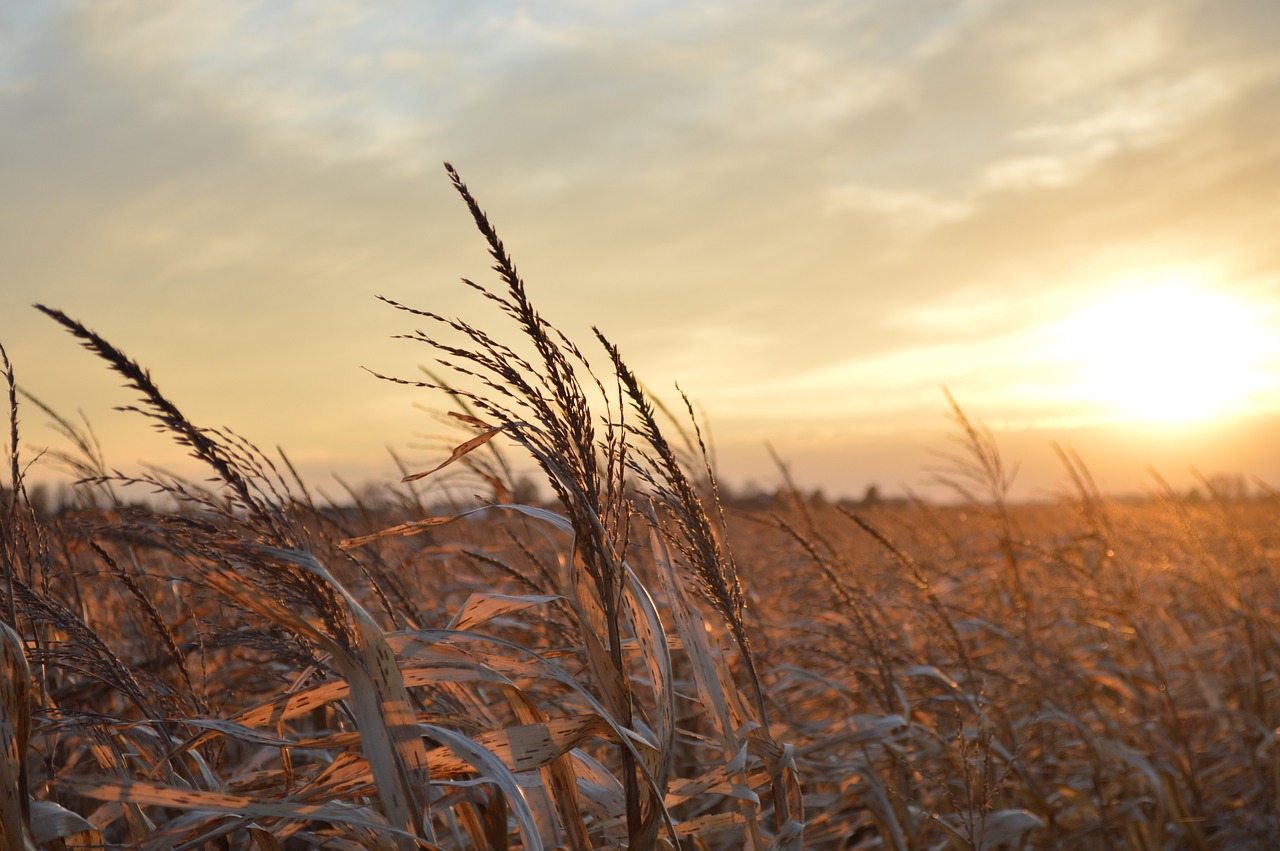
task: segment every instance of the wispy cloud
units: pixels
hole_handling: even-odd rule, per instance
[[[822,2],[374,4],[230,2],[217,4],[61,0],[0,8],[0,251],[10,283],[0,293],[0,337],[15,354],[34,388],[74,371],[26,314],[30,301],[51,299],[193,379],[190,393],[233,392],[235,375],[270,397],[256,364],[271,361],[300,378],[298,404],[339,389],[354,400],[328,428],[366,434],[378,428],[360,410],[386,415],[384,389],[364,383],[355,363],[415,357],[379,341],[394,329],[369,298],[373,291],[429,299],[434,310],[473,309],[449,282],[488,264],[436,168],[454,159],[492,212],[549,316],[575,332],[600,323],[659,388],[676,379],[732,423],[814,402],[846,415],[934,408],[939,383],[966,381],[984,403],[1030,420],[1053,407],[1019,352],[1028,334],[1110,279],[1146,267],[1193,262],[1217,267],[1224,289],[1272,279],[1279,269],[1280,191],[1280,6],[1239,2],[1135,2],[1022,0]],[[408,413],[386,430],[412,431]],[[1263,285],[1250,299],[1280,299]]]

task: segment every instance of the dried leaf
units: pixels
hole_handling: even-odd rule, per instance
[[[984,818],[979,848],[984,850],[1020,840],[1027,832],[1045,827],[1043,820],[1029,811],[1021,809],[1007,809],[990,813]]]
[[[28,825],[28,799],[25,774],[25,761],[31,729],[30,712],[30,676],[21,637],[7,624],[0,623],[0,846],[13,849],[34,848]]]
[[[454,448],[449,458],[444,461],[431,470],[402,477],[401,483],[408,483],[421,479],[434,473],[449,465],[485,444],[499,433],[504,430],[505,426],[492,427],[485,432],[466,441]]]
[[[445,524],[457,519],[460,515],[433,517],[404,523],[368,535],[342,540],[338,546],[343,549],[351,549],[386,537],[397,536],[402,536],[406,537],[420,534],[431,528]]]
[[[461,630],[469,630],[507,613],[545,604],[561,598],[556,595],[514,595],[483,593],[472,593],[448,625],[448,629]]]
[[[690,837],[741,826],[745,823],[745,819],[740,812],[713,812],[704,814],[677,824],[676,829],[678,835],[682,837]]]
[[[60,840],[64,849],[103,847],[104,843],[101,832],[91,823],[83,817],[53,802],[37,800],[31,802],[31,826],[35,841],[39,846],[45,846]]]
[[[470,425],[482,428],[489,429],[493,428],[492,425],[472,415],[455,411],[450,411],[447,415]]]
[[[516,777],[510,770],[495,754],[462,734],[444,727],[423,724],[423,731],[440,741],[462,759],[471,765],[484,777],[499,787],[504,793],[524,837],[526,848],[541,851],[544,841],[553,845],[560,844],[553,825],[538,824]]]
[[[654,720],[658,762],[650,767],[661,793],[666,794],[675,753],[674,684],[670,648],[663,624],[651,597],[630,567],[626,565],[624,603],[636,637],[634,641],[647,668],[658,714]]]
[[[390,834],[410,842],[409,848],[415,847],[412,835],[369,816],[368,811],[336,801],[319,804],[309,804],[286,801],[260,801],[249,796],[170,786],[154,782],[106,778],[77,777],[59,779],[52,782],[66,791],[96,800],[112,802],[129,802],[147,806],[159,806],[187,810],[204,810],[226,814],[259,818],[279,818],[312,821],[316,820],[355,825]]]
[[[548,720],[544,723],[516,725],[474,736],[474,741],[493,753],[513,771],[522,772],[537,770],[591,738],[602,737],[617,741],[609,724],[599,715],[588,714]],[[447,759],[441,749],[430,754],[434,770],[437,762]]]
[[[272,554],[298,565],[322,579],[342,595],[357,625],[357,637],[362,658],[357,662],[339,648],[331,647],[334,662],[351,685],[351,703],[361,735],[361,746],[369,760],[386,813],[392,822],[411,836],[420,824],[429,830],[429,820],[425,818],[430,790],[427,754],[396,656],[381,629],[363,607],[310,553],[294,550],[271,550]],[[407,851],[415,844],[398,835],[397,844]]]

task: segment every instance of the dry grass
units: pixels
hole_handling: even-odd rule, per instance
[[[954,406],[959,449],[943,471],[966,506],[847,510],[780,493],[769,506],[734,512],[722,505],[696,422],[658,406],[602,334],[604,372],[536,312],[507,250],[459,176],[448,172],[494,256],[497,288],[467,282],[506,317],[506,336],[387,300],[425,326],[405,336],[436,358],[426,380],[389,379],[446,393],[466,434],[429,474],[410,469],[385,499],[338,506],[318,502],[289,466],[229,431],[193,425],[126,354],[59,310],[40,308],[124,378],[140,400],[136,410],[189,449],[213,474],[212,484],[110,471],[88,430],[47,410],[69,441],[61,460],[82,474],[78,508],[42,513],[26,494],[14,371],[0,349],[11,408],[9,483],[0,506],[4,607],[0,701],[0,846],[16,848],[894,848],[1208,848],[1264,846],[1280,833],[1279,576],[1274,501],[1185,503],[1169,493],[1145,505],[1117,505],[1100,496],[1078,458],[1062,453],[1073,496],[1050,508],[1009,505],[1007,476],[991,436]],[[554,507],[522,503],[501,445],[528,453],[556,497]],[[493,504],[438,512],[456,470],[493,490]],[[170,498],[170,512],[133,509],[118,496],[139,483]]]

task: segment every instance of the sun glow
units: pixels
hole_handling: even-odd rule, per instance
[[[1277,376],[1266,367],[1273,348],[1272,335],[1264,328],[1262,308],[1213,289],[1209,283],[1179,275],[1162,283],[1125,287],[1094,302],[1062,325],[1068,358],[1077,365],[1075,377],[1081,402],[1097,406],[1104,415],[1127,420],[1174,423],[1210,420],[1232,415],[1258,412],[1258,396],[1276,387]]]

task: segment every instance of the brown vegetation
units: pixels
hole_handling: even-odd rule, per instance
[[[1009,505],[1007,475],[991,436],[954,407],[960,447],[945,473],[964,506],[816,504],[787,492],[744,511],[725,511],[692,410],[677,418],[651,398],[602,334],[603,371],[535,311],[506,249],[454,170],[448,170],[491,250],[501,288],[468,283],[502,311],[518,332],[511,343],[464,322],[388,302],[426,325],[406,338],[429,346],[445,377],[403,382],[449,394],[467,436],[428,479],[409,470],[390,500],[320,505],[281,454],[276,461],[230,431],[193,425],[135,362],[70,316],[41,308],[123,377],[140,398],[138,410],[209,466],[212,484],[111,471],[83,427],[58,419],[72,449],[61,455],[83,477],[78,510],[40,511],[27,496],[18,429],[19,394],[7,359],[12,454],[0,509],[4,668],[0,694],[0,845],[16,848],[891,848],[1205,848],[1259,846],[1279,834],[1280,576],[1273,501],[1162,498],[1121,506],[1099,495],[1078,458],[1062,453],[1073,495],[1051,508]],[[485,482],[495,504],[440,514],[427,486],[458,469]],[[526,451],[555,495],[554,507],[506,501],[518,489],[501,444]],[[172,502],[170,511],[133,509],[118,496],[126,485],[149,487]]]

